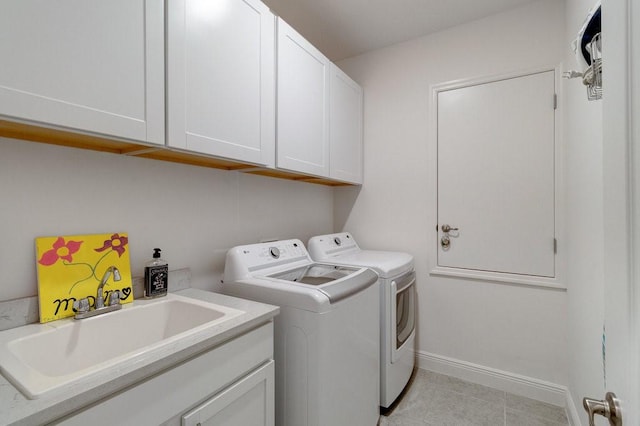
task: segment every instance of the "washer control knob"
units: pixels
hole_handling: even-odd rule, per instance
[[[278,259],[280,256],[280,250],[276,247],[270,247],[269,249],[269,253],[273,258]]]
[[[341,239],[339,237],[335,237],[334,240],[335,244],[339,246],[341,245]]]

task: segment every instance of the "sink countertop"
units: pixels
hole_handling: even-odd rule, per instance
[[[56,393],[52,396],[32,400],[28,399],[4,377],[0,374],[0,423],[10,425],[41,425],[69,414],[87,405],[101,400],[116,392],[175,365],[201,352],[212,348],[232,338],[269,321],[279,312],[279,307],[196,289],[187,289],[173,293],[175,294],[242,310],[243,314],[198,333],[191,337],[168,347],[164,352],[127,365],[110,369],[90,380],[64,392]]]

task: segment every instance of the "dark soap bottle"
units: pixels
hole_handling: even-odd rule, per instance
[[[168,289],[168,263],[160,258],[161,248],[154,248],[153,259],[145,265],[144,285],[145,289],[144,293],[146,298],[152,298],[162,296],[166,296]]]

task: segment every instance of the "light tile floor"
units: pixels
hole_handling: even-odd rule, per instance
[[[568,423],[564,408],[515,395],[491,388],[467,382],[451,377],[418,369],[400,402],[388,413],[380,417],[380,426],[567,426]]]

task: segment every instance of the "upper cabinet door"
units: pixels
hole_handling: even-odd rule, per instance
[[[0,115],[10,119],[24,120],[38,124],[50,125],[160,144],[164,144],[164,0],[61,0],[55,1],[33,0],[8,0],[3,2],[0,18]]]
[[[362,137],[363,117],[363,89],[336,66],[332,64],[331,69],[330,98],[331,102],[330,115],[330,177],[351,183],[361,184],[363,180],[363,141]]]
[[[275,17],[262,2],[254,0],[173,0],[168,2],[168,133],[168,146],[270,166],[274,165],[275,149]]]
[[[278,107],[277,122],[278,145],[277,154],[277,167],[294,171],[327,177],[329,176],[329,130],[328,126],[329,112],[329,88],[330,62],[324,55],[281,19],[278,19],[278,46],[277,50],[278,76],[277,103]]]

